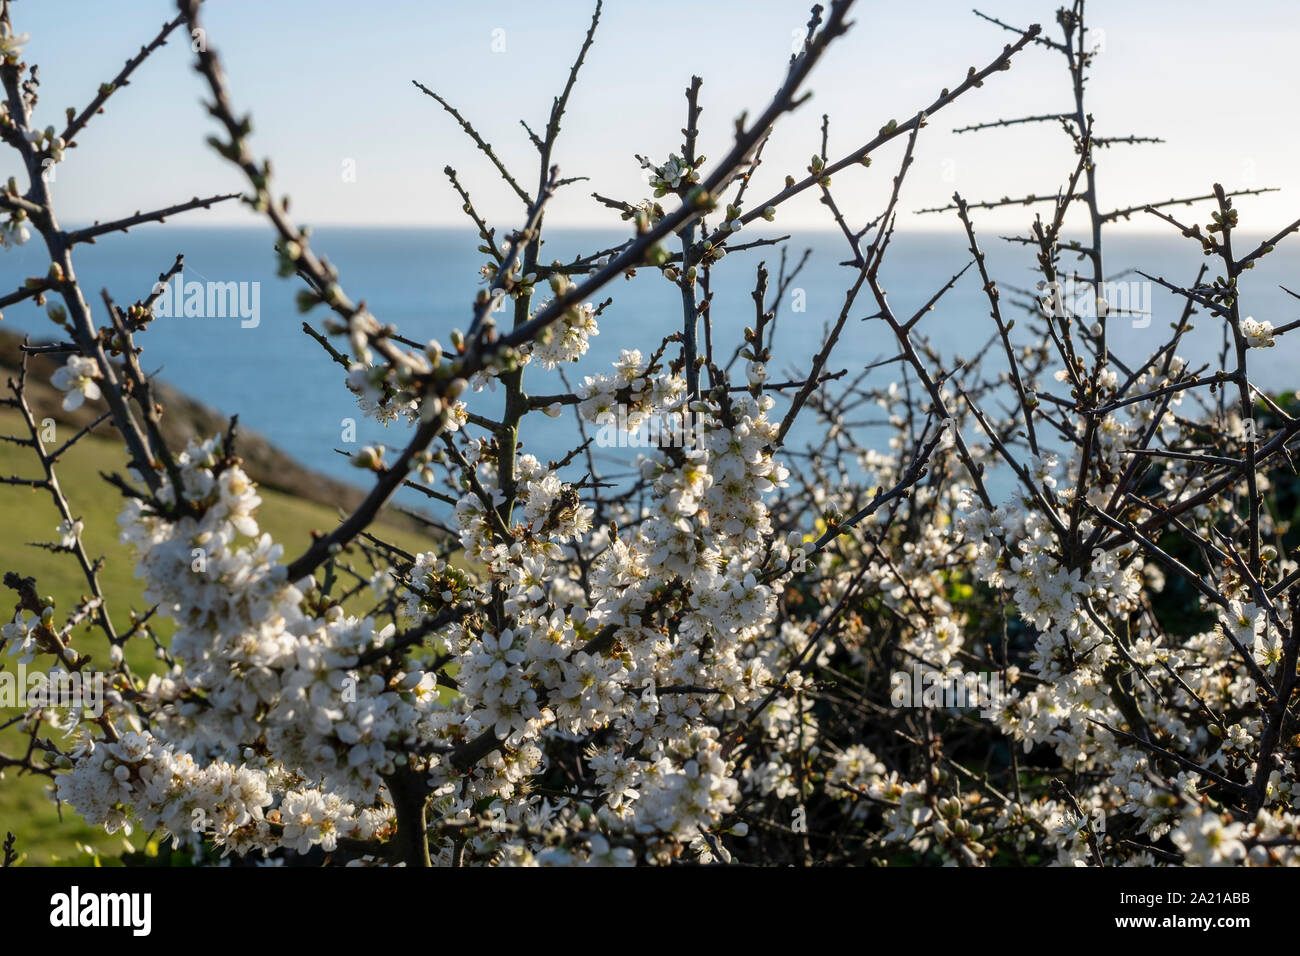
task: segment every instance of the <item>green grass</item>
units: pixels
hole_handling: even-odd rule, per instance
[[[83,537],[89,556],[107,559],[99,578],[117,631],[127,631],[132,608],[143,613],[142,582],[134,577],[134,560],[118,540],[117,520],[123,497],[99,477],[100,472],[124,472],[125,458],[119,446],[103,439],[85,438],[61,458],[55,469],[74,514],[85,522]],[[98,856],[108,862],[126,850],[122,834],[110,835],[86,825],[74,811],[64,806],[62,818],[48,794],[49,778],[17,774],[11,768],[0,780],[0,839],[7,830],[15,833],[22,863],[42,865],[57,863],[95,864]],[[67,613],[88,589],[74,556],[31,547],[28,542],[55,542],[59,516],[48,491],[0,485],[0,572],[13,571],[36,578],[39,593],[55,597],[57,613]],[[286,559],[300,552],[309,542],[309,529],[330,530],[338,521],[334,509],[263,488],[258,524],[285,548]],[[41,477],[40,467],[30,448],[4,442],[0,444],[0,476]],[[432,542],[407,529],[376,525],[373,533],[411,553],[432,548]],[[139,639],[127,643],[126,661],[137,674],[157,669],[150,641]],[[72,641],[75,648],[101,662],[107,655],[107,641],[98,630],[79,630]],[[27,737],[15,728],[0,731],[0,754],[21,755]],[[16,411],[0,410],[0,434],[26,436],[26,429]],[[369,609],[368,592],[349,603],[348,610],[359,614]],[[164,639],[171,633],[170,623],[154,619],[156,633]],[[13,614],[9,599],[0,599],[0,613],[9,621]],[[129,840],[140,850],[147,835],[136,832]],[[14,715],[16,711],[0,709],[0,724]],[[357,555],[357,571],[369,566]]]

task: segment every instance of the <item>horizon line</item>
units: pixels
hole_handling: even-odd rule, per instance
[[[474,226],[458,222],[388,222],[314,221],[303,224],[313,229],[347,229],[403,231],[436,230],[457,231],[477,236]],[[275,229],[263,220],[251,219],[246,223],[233,221],[168,223],[141,223],[121,232],[126,233],[166,224],[173,230],[184,229],[196,231],[239,230],[258,231]],[[1171,238],[1184,238],[1175,228],[1128,221],[1117,221],[1106,224],[1131,235],[1167,236]],[[606,223],[550,223],[547,228],[552,232],[576,231],[626,233],[631,237],[631,231]],[[895,228],[896,237],[911,234],[946,235],[965,235],[964,228],[954,225]],[[774,232],[793,235],[822,234],[839,236],[843,233],[833,226],[795,226]],[[1236,235],[1271,236],[1279,230],[1239,228],[1233,230]],[[79,229],[101,224],[101,220],[70,220],[65,228]],[[995,233],[1004,234],[1005,230],[994,227],[977,230],[977,235],[991,236]]]

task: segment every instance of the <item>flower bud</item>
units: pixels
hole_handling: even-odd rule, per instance
[[[383,460],[384,448],[383,444],[378,446],[365,446],[352,456],[351,463],[356,467],[379,472],[384,466]]]

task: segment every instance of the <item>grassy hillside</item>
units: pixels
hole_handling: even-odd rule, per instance
[[[146,611],[131,557],[117,542],[117,520],[122,496],[99,477],[99,472],[123,471],[125,459],[118,445],[93,436],[82,441],[61,459],[56,471],[74,512],[85,522],[84,538],[89,555],[107,558],[100,577],[117,629],[127,629],[130,610]],[[87,826],[67,807],[59,824],[57,806],[43,793],[49,785],[45,778],[18,776],[11,770],[0,781],[0,839],[7,829],[18,835],[17,848],[26,863],[90,862],[94,851],[113,858],[124,850],[122,835],[110,836]],[[28,542],[55,542],[59,517],[47,491],[0,485],[0,572],[12,570],[36,578],[41,595],[53,595],[60,613],[72,607],[87,589],[74,557],[29,546]],[[338,521],[335,509],[263,487],[259,523],[292,556],[309,543],[309,529],[330,530]],[[0,476],[40,477],[40,469],[30,449],[5,442],[0,443]],[[429,549],[432,543],[407,527],[377,524],[373,532],[409,552]],[[138,672],[148,672],[156,666],[148,641],[136,639],[128,644],[127,662]],[[107,643],[96,631],[79,632],[73,642],[78,650],[103,660]],[[0,409],[0,434],[26,436],[25,427],[16,411]],[[21,751],[25,738],[14,729],[0,730],[0,752],[11,755]],[[0,597],[0,613],[10,620],[13,611],[10,597]],[[368,609],[366,592],[349,610],[360,613]],[[164,638],[170,634],[169,622],[158,622],[157,633]],[[136,850],[143,846],[146,835],[137,833],[130,838]],[[0,709],[0,724],[15,713]],[[73,432],[60,430],[61,439]]]

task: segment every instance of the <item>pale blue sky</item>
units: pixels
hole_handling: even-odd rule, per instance
[[[291,193],[297,218],[312,223],[443,224],[465,222],[440,170],[455,165],[482,212],[504,230],[520,221],[521,207],[438,105],[412,87],[412,78],[438,90],[475,122],[531,191],[536,181],[536,156],[518,119],[540,129],[580,41],[593,4],[585,0],[451,2],[404,0],[209,0],[204,9],[211,41],[225,59],[237,105],[253,113],[255,150],[274,159],[277,182]],[[1284,192],[1239,203],[1251,231],[1278,228],[1300,214],[1300,132],[1295,121],[1300,10],[1292,0],[1142,0],[1101,0],[1090,5],[1090,23],[1106,32],[1089,93],[1099,135],[1159,134],[1166,145],[1112,148],[1100,154],[1102,204],[1109,208],[1209,191],[1210,186],[1280,185]],[[567,188],[552,207],[551,223],[618,225],[618,217],[589,199],[592,189],[627,200],[646,195],[633,152],[661,159],[680,144],[685,87],[693,71],[705,77],[702,151],[720,156],[739,111],[762,108],[781,79],[794,32],[807,20],[807,5],[799,0],[661,0],[655,3],[609,0],[555,158],[565,175],[590,175],[593,182]],[[984,66],[1012,36],[972,15],[969,2],[863,3],[852,14],[857,26],[831,51],[811,84],[816,96],[777,130],[752,197],[773,193],[786,172],[800,174],[817,145],[821,112],[830,112],[833,157],[865,142],[890,118],[903,119],[962,78],[970,65]],[[107,218],[243,185],[203,142],[213,126],[198,104],[202,89],[186,44],[173,39],[91,125],[57,173],[56,198],[64,221]],[[1033,47],[1015,65],[940,114],[921,136],[902,208],[943,205],[956,187],[970,200],[1055,190],[1073,163],[1065,137],[1045,125],[954,136],[951,127],[988,119],[1068,109],[1071,98],[1061,56]],[[19,0],[13,6],[16,29],[33,34],[26,55],[41,66],[41,112],[60,126],[65,106],[82,106],[175,9],[165,0]],[[855,223],[878,213],[903,144],[899,140],[869,168],[836,175],[833,192]],[[1040,22],[1055,35],[1054,2],[991,0],[980,9],[1016,24]],[[824,208],[810,194],[778,218],[777,227],[830,227]],[[1020,208],[980,216],[981,227],[1020,231],[1032,213]],[[250,222],[248,210],[231,205],[219,211],[186,214],[188,224]],[[949,226],[952,218],[906,217],[907,228]],[[356,161],[356,182],[342,182],[345,159]],[[504,52],[493,52],[494,30],[504,30]],[[0,154],[0,174],[14,173],[11,156]]]

